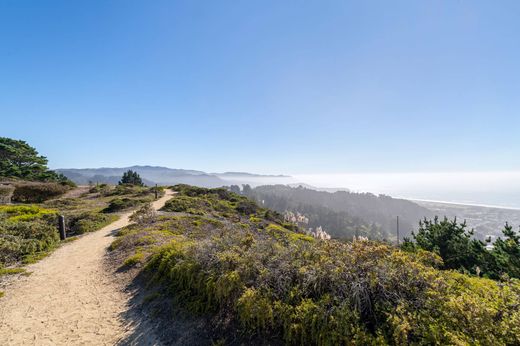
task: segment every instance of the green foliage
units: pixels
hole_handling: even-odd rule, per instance
[[[261,220],[265,219],[280,223],[284,220],[280,214],[260,207],[253,201],[244,196],[239,195],[223,188],[218,188],[210,189],[180,184],[171,188],[179,193],[177,196],[166,203],[162,210],[172,212],[183,212],[198,215],[207,215],[228,218],[233,218],[234,221],[239,221],[239,219],[244,217],[251,218],[257,215],[262,216]]]
[[[445,217],[441,222],[436,216],[433,220],[425,220],[419,223],[419,228],[417,232],[412,234],[417,246],[422,249],[436,253],[444,260],[443,269],[457,269],[475,272],[475,266],[479,265],[478,259],[486,251],[483,243],[475,239],[472,239],[473,231],[466,229],[466,223],[458,223],[456,219],[450,221]]]
[[[492,250],[486,250],[483,242],[472,238],[473,232],[466,230],[466,224],[445,218],[441,221],[436,218],[432,220],[426,220],[420,223],[418,233],[412,233],[413,240],[405,239],[401,249],[410,252],[415,252],[419,250],[424,250],[432,252],[440,256],[443,262],[441,268],[446,269],[454,269],[495,279],[499,279],[505,274],[511,277],[520,278],[520,235],[511,228],[507,223],[503,231],[504,238],[497,239]]]
[[[10,139],[12,138],[0,137],[0,177],[13,177],[27,180],[42,181],[51,181],[60,182],[72,185],[74,184],[64,176],[48,169],[47,164],[48,160],[43,156],[39,155],[35,148],[31,147],[26,141]]]
[[[495,276],[503,274],[507,274],[511,277],[520,278],[520,233],[514,231],[511,225],[506,224],[502,232],[503,232],[504,238],[499,237],[493,245],[493,249],[491,253],[493,262],[490,266],[494,272]]]
[[[22,274],[26,273],[26,270],[22,268],[0,268],[0,276],[9,275]]]
[[[128,267],[134,266],[144,261],[144,255],[143,253],[138,251],[133,255],[125,259],[125,260],[123,264]]]
[[[26,257],[41,252],[47,251],[55,247],[59,243],[59,238],[56,226],[56,214],[53,210],[48,210],[35,206],[2,206],[0,209],[0,265],[12,264],[22,260]]]
[[[108,207],[107,207],[102,211],[106,213],[111,213],[120,211],[131,208],[137,206],[140,202],[137,200],[125,197],[126,198],[115,198],[110,201]]]
[[[162,210],[166,211],[175,212],[187,212],[187,213],[203,215],[206,212],[211,211],[211,206],[210,202],[205,199],[198,197],[182,196],[178,196],[178,197],[168,200]]]
[[[30,221],[43,218],[45,216],[50,216],[54,218],[58,215],[55,210],[45,209],[35,205],[22,205],[18,206],[10,205],[0,206],[0,214],[4,214],[2,218],[6,218],[9,221]]]
[[[520,343],[520,283],[516,280],[499,282],[465,275],[452,271],[435,269],[445,266],[439,255],[423,250],[408,253],[385,244],[368,241],[349,243],[334,241],[318,241],[300,233],[289,230],[280,223],[263,218],[265,210],[257,210],[255,216],[242,216],[235,208],[242,199],[230,201],[233,195],[219,194],[212,190],[178,186],[179,194],[174,199],[181,198],[182,202],[173,206],[190,204],[184,211],[200,210],[199,198],[204,201],[204,217],[191,213],[187,215],[163,216],[152,224],[126,228],[118,239],[117,250],[144,254],[142,259],[153,282],[164,284],[173,302],[195,313],[210,314],[214,329],[222,332],[217,338],[238,327],[244,335],[269,336],[275,343],[329,345],[348,344],[371,345],[398,344],[478,344],[511,345]],[[216,198],[233,209],[233,213],[226,216],[216,209]]]
[[[15,189],[12,197],[12,201],[16,202],[25,203],[40,203],[52,198],[57,197],[63,194],[68,191],[70,187],[66,185],[58,183],[49,182],[45,183],[35,182],[21,182],[15,184]]]
[[[66,220],[68,225],[69,232],[72,234],[84,234],[84,233],[96,231],[118,219],[118,217],[114,215],[108,215],[103,213],[99,213],[95,211],[85,211],[77,214],[73,214],[69,216]]]
[[[118,184],[121,185],[127,184],[130,185],[140,186],[144,186],[143,182],[141,178],[138,173],[131,170],[128,170],[128,171],[124,173],[121,179]]]

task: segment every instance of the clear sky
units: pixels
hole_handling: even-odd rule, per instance
[[[146,164],[211,171],[243,171],[298,174],[366,172],[520,171],[520,1],[437,0],[433,1],[265,1],[58,1],[0,0],[0,135],[26,140],[49,158],[52,168],[115,166]]]

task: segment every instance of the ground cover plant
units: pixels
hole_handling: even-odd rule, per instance
[[[315,239],[282,222],[279,214],[260,207],[243,197],[222,189],[202,189],[182,185],[174,187],[179,194],[164,206],[162,214],[122,229],[111,249],[126,255],[121,265],[127,268],[140,266],[151,284],[160,285],[173,304],[182,307],[187,313],[208,317],[208,329],[213,330],[215,339],[224,344],[254,343],[260,341],[269,343],[335,345],[342,344],[376,345],[385,344],[476,344],[511,345],[520,343],[520,283],[515,279],[492,280],[440,269],[443,265],[442,259],[432,252],[421,250],[407,252],[383,243],[368,241],[345,242]]]
[[[0,205],[0,273],[7,274],[14,274],[18,268],[3,268],[33,262],[41,258],[57,247],[60,243],[57,227],[57,215],[65,215],[67,230],[67,236],[70,237],[97,230],[116,220],[118,216],[115,212],[142,205],[154,199],[154,190],[144,187],[106,186],[101,189],[91,192],[87,190],[82,194],[71,197],[64,196],[53,199],[44,198],[37,201],[44,203]],[[15,184],[26,186],[39,186],[52,184],[61,185],[54,183],[39,183],[19,181]],[[128,201],[124,208],[113,208],[114,198]]]
[[[59,242],[59,237],[56,230],[55,221],[57,214],[55,210],[45,209],[38,206],[0,206],[0,267],[21,261],[25,257],[40,252],[48,251],[57,246]]]

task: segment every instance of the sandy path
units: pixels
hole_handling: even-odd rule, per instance
[[[84,236],[77,240],[58,249],[48,257],[37,263],[26,267],[33,275],[20,278],[7,287],[4,297],[0,299],[0,345],[111,345],[115,344],[133,331],[134,326],[122,319],[121,314],[127,310],[130,294],[123,291],[106,269],[103,262],[108,247],[114,239],[113,231],[127,225],[130,213],[126,213],[119,220],[96,232]],[[159,209],[173,194],[167,190],[166,195],[153,203],[154,208]]]

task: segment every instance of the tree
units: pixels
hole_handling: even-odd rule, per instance
[[[253,191],[250,185],[248,184],[243,184],[242,187],[242,194],[246,196],[251,197]]]
[[[36,149],[32,147],[26,142],[21,140],[17,140],[5,137],[0,137],[0,177],[14,177],[27,180],[40,181],[55,181],[65,183],[71,183],[66,177],[53,171],[48,169],[47,164],[48,161],[46,157],[39,155]]]
[[[412,236],[416,244],[411,243],[410,239],[405,239],[402,248],[408,250],[418,248],[436,253],[443,259],[443,265],[444,269],[453,269],[474,272],[481,270],[486,266],[488,254],[483,242],[476,239],[472,239],[473,230],[467,230],[466,222],[458,223],[456,218],[453,220],[449,220],[445,217],[441,222],[436,216],[433,220],[425,220],[419,223],[419,228],[417,233],[412,232]]]
[[[233,192],[234,193],[240,194],[241,192],[240,187],[237,185],[232,185],[229,187],[229,191]]]
[[[124,173],[121,179],[118,184],[121,185],[126,184],[140,186],[144,186],[143,182],[141,178],[138,173],[131,170],[128,170],[128,171]]]
[[[503,274],[507,274],[511,277],[520,278],[520,234],[514,231],[511,225],[506,224],[502,232],[505,238],[504,239],[500,237],[494,242],[491,253],[493,260],[491,267],[493,276],[498,277]]]

